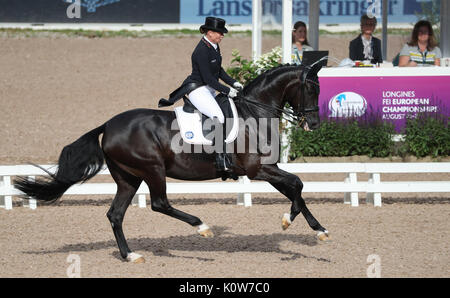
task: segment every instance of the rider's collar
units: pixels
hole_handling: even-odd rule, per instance
[[[204,38],[207,42],[211,44],[214,48],[215,49],[217,50],[217,46],[219,45],[213,43],[209,40],[208,39],[205,34]]]

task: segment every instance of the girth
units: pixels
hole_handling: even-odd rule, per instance
[[[170,106],[177,102],[180,99],[185,97],[185,95],[202,86],[204,86],[204,84],[202,84],[194,82],[190,82],[182,85],[171,93],[168,100],[163,98],[159,99],[158,107],[163,107]]]

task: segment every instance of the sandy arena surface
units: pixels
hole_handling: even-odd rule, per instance
[[[14,210],[0,209],[0,277],[66,277],[70,264],[67,260],[71,253],[80,256],[81,277],[366,277],[368,268],[373,262],[371,255],[379,256],[382,277],[450,277],[450,249],[449,238],[450,194],[388,194],[383,197],[383,207],[375,208],[364,203],[364,195],[360,195],[361,206],[355,208],[342,204],[342,194],[306,194],[304,196],[312,213],[331,233],[332,241],[319,243],[301,214],[287,231],[281,231],[281,216],[291,208],[289,202],[280,195],[256,196],[250,209],[235,205],[235,198],[231,196],[200,196],[178,195],[169,197],[175,207],[199,217],[214,230],[216,237],[203,240],[189,225],[145,208],[129,207],[124,223],[124,230],[131,248],[145,257],[147,262],[139,265],[122,262],[106,215],[112,196],[73,197],[66,195],[58,206],[40,206],[35,210],[21,207],[20,200],[14,199]],[[0,165],[11,165],[32,162],[41,164],[55,163],[62,148],[89,130],[100,125],[116,114],[126,110],[141,107],[155,108],[160,97],[166,97],[190,72],[190,54],[200,37],[120,38],[97,39],[52,37],[18,38],[0,37]],[[221,43],[225,68],[229,65],[232,49],[238,49],[246,57],[250,56],[251,38],[229,37]],[[342,59],[347,55],[349,40],[354,37],[321,36],[321,49],[329,49],[332,56]],[[395,36],[390,39],[389,60],[399,51],[405,40]],[[340,181],[343,177],[339,175],[309,175],[301,178],[304,182],[323,179]],[[449,175],[406,176],[408,180],[450,180]],[[281,43],[281,38],[265,37],[263,43],[263,53]],[[385,175],[381,179],[404,180],[402,175]]]

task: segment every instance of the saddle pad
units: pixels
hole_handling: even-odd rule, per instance
[[[204,144],[205,145],[212,145],[212,141],[204,138],[202,130],[202,117],[199,112],[189,113],[184,112],[182,107],[175,107],[175,111],[178,124],[183,141],[190,144],[200,145]]]
[[[212,145],[212,141],[207,139],[203,136],[202,125],[202,115],[197,111],[193,113],[188,113],[184,112],[182,107],[176,107],[174,110],[176,114],[178,125],[180,129],[180,133],[182,138],[186,143],[198,145]],[[231,107],[233,114],[233,125],[225,141],[227,143],[231,143],[237,138],[239,121],[236,107],[233,101],[229,99]]]

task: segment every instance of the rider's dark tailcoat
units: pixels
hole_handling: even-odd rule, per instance
[[[222,59],[220,52],[220,48],[217,44],[217,50],[204,38],[202,38],[194,50],[191,57],[192,63],[192,72],[184,81],[181,87],[172,92],[168,101],[164,99],[160,100],[160,106],[171,105],[186,94],[203,85],[207,85],[221,93],[228,94],[231,88],[219,83],[219,78],[229,85],[233,85],[236,81],[227,74],[221,65]]]
[[[221,65],[222,59],[219,45],[217,45],[217,50],[204,38],[202,38],[196,47],[191,57],[192,63],[192,72],[183,83],[183,85],[193,82],[199,83],[203,85],[207,85],[221,93],[228,94],[230,90],[230,88],[219,83],[219,78],[229,85],[233,85],[236,81],[225,72]]]

